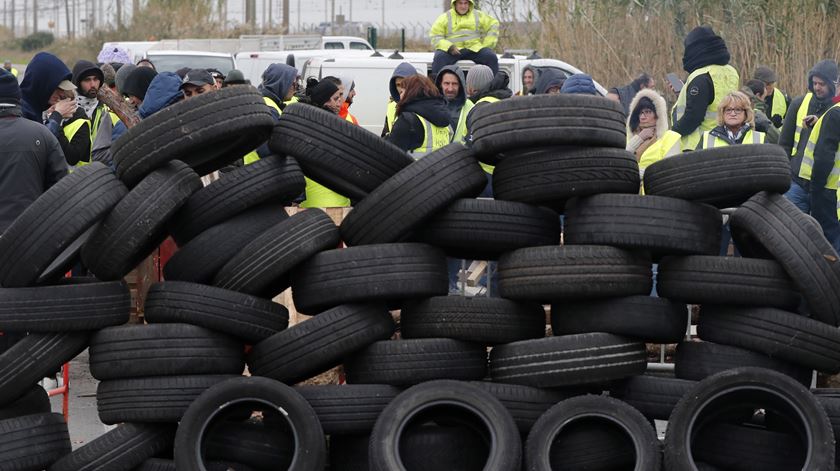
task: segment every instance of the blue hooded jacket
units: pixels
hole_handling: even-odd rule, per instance
[[[32,61],[28,64],[20,87],[22,96],[21,107],[23,117],[39,123],[43,122],[42,113],[49,108],[49,98],[63,80],[72,80],[72,74],[70,70],[58,57],[46,52],[40,52],[33,57]]]
[[[161,72],[151,82],[141,105],[138,110],[139,118],[144,119],[161,110],[175,103],[183,98],[183,94],[180,88],[182,81],[178,75],[172,72]],[[114,141],[128,130],[123,123],[120,122],[116,124],[112,133],[112,141]]]
[[[417,71],[415,67],[409,63],[403,62],[396,67],[389,83],[389,91],[394,102],[399,102],[400,96],[396,87],[396,78],[405,78],[417,74]]]
[[[588,74],[573,74],[564,83],[561,89],[561,93],[566,94],[582,94],[599,96],[593,80]]]
[[[268,98],[275,102],[282,110],[285,106],[284,102],[286,94],[298,76],[298,72],[296,68],[283,63],[276,63],[270,65],[265,71],[262,76],[262,82],[257,89],[263,96]],[[279,114],[274,118],[279,120]],[[276,114],[275,110],[271,110],[273,114]]]

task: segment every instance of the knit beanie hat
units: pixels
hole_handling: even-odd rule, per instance
[[[103,63],[100,67],[103,74],[104,84],[110,87],[115,84],[115,80],[116,72],[112,66],[108,63]]]
[[[137,67],[126,79],[124,89],[120,91],[125,95],[138,97],[141,101],[145,99],[145,96],[151,82],[157,74],[156,70],[146,67]]]
[[[323,107],[339,89],[338,85],[337,85],[330,80],[324,80],[318,81],[311,77],[307,82],[306,95],[311,103],[312,104],[318,107]]]
[[[760,66],[756,68],[754,73],[753,78],[761,81],[766,84],[773,83],[777,82],[777,76],[775,71],[769,67],[765,66]]]
[[[724,40],[714,32],[712,28],[707,26],[701,26],[692,30],[687,36],[684,42],[685,48],[683,59],[683,67],[685,71],[690,73],[699,68],[711,65],[727,65],[731,57]]]
[[[9,72],[4,69],[0,70],[0,103],[6,104],[19,105],[21,98],[21,91],[16,77],[15,77]]]
[[[466,80],[466,88],[469,90],[473,90],[477,93],[485,92],[493,80],[494,75],[491,69],[485,65],[476,65],[468,71],[468,74]]]
[[[138,67],[132,64],[124,64],[117,71],[115,77],[115,82],[117,89],[120,93],[124,93],[124,89],[127,77]]]
[[[582,74],[573,74],[564,82],[560,93],[567,94],[575,94],[598,95],[593,79],[589,75],[580,73]]]

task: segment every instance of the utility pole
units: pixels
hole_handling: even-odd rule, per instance
[[[349,4],[349,19],[348,21],[352,23],[353,19],[352,15],[353,11],[353,0],[348,0]]]
[[[69,39],[73,39],[73,33],[71,23],[70,0],[65,0],[65,10],[67,30],[67,35]]]
[[[385,0],[382,0],[381,13],[381,24],[380,29],[381,27],[384,31],[385,25],[385,4],[386,4]]]
[[[118,28],[119,29],[123,29],[122,14],[122,0],[116,0],[116,21]]]
[[[12,34],[13,39],[16,35],[16,28],[15,11],[16,9],[15,0],[11,0],[10,14],[11,20],[10,26],[12,33]]]
[[[335,23],[336,19],[335,12],[335,0],[331,0],[331,16],[330,20],[331,30],[331,34],[335,35]]]
[[[289,34],[289,19],[290,11],[289,4],[290,0],[282,0],[282,34]]]
[[[139,0],[132,0],[132,22],[136,21],[135,20],[139,15],[140,8],[140,4]]]
[[[273,19],[272,21],[273,13],[273,4],[274,0],[268,0],[268,28],[272,28],[273,24]]]

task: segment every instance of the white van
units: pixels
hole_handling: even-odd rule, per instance
[[[225,74],[232,70],[237,68],[234,57],[230,54],[210,52],[198,51],[162,50],[150,50],[146,52],[145,57],[153,63],[158,72],[166,71],[173,72],[185,67],[192,69],[215,69]]]
[[[305,80],[309,78],[321,79],[328,76],[343,77],[351,77],[355,82],[356,97],[350,111],[358,120],[361,126],[378,135],[382,133],[389,96],[389,83],[395,69],[401,62],[408,62],[412,64],[419,74],[425,74],[427,66],[424,62],[414,62],[402,60],[394,60],[381,58],[347,59],[333,59],[313,58],[304,63],[302,76]]]
[[[351,58],[366,58],[371,56],[372,52],[368,50],[318,49],[305,50],[267,51],[240,52],[235,55],[236,62],[238,69],[242,71],[245,78],[255,85],[260,84],[262,73],[273,63],[289,63],[289,55],[294,59],[294,64],[298,69],[299,73],[303,72],[303,64],[308,60],[314,57],[318,57],[326,59]]]

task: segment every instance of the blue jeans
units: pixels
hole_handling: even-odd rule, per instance
[[[810,200],[810,196],[808,191],[797,183],[795,179],[794,179],[788,192],[784,196],[803,212],[807,214],[811,214]]]
[[[489,48],[484,48],[476,52],[465,49],[461,49],[460,55],[453,55],[441,50],[436,50],[434,54],[432,69],[432,76],[436,77],[438,73],[443,67],[456,64],[460,60],[470,60],[477,64],[482,64],[490,67],[494,75],[499,71],[498,58],[494,51]]]

